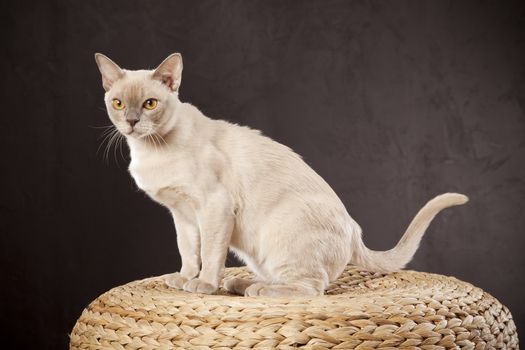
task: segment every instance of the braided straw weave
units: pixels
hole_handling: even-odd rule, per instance
[[[129,283],[106,292],[90,304],[83,312],[72,331],[70,338],[70,349],[273,349],[289,349],[299,347],[307,349],[471,349],[518,349],[518,338],[510,311],[490,295],[482,290],[452,277],[409,271],[387,274],[372,273],[350,265],[338,280],[331,285],[324,296],[284,298],[252,297],[231,296],[221,289],[218,295],[192,294],[166,287],[161,277],[155,277]],[[228,268],[225,275],[250,278],[250,273],[244,268]]]

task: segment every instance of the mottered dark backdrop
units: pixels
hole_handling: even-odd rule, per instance
[[[486,289],[511,309],[521,333],[525,330],[525,203],[525,15],[523,1],[68,1],[57,0],[33,2],[2,2],[0,14],[2,26],[1,81],[2,86],[0,220],[2,284],[0,318],[5,325],[2,343],[16,341],[16,348],[65,348],[69,333],[84,306],[107,289],[136,279],[177,271],[180,263],[172,220],[167,211],[138,191],[127,171],[127,149],[111,151],[107,162],[99,150],[101,129],[94,128],[109,124],[103,106],[103,89],[92,54],[102,51],[126,69],[153,68],[172,52],[183,52],[184,64],[181,98],[200,107],[206,115],[248,125],[293,148],[335,188],[353,217],[363,226],[366,245],[376,249],[391,249],[414,215],[429,198],[445,191],[458,191],[471,196],[467,205],[446,210],[434,220],[409,268],[455,276]]]

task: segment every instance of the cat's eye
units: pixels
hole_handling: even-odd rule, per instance
[[[112,100],[113,104],[113,108],[117,110],[121,110],[125,107],[124,104],[121,100],[118,99],[114,99]]]
[[[158,103],[158,100],[156,99],[150,98],[152,99],[147,99],[143,104],[143,106],[145,109],[152,110],[156,108]]]

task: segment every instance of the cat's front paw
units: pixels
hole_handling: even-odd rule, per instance
[[[183,285],[183,289],[188,292],[195,293],[212,294],[217,291],[218,287],[204,281],[198,278],[196,278],[189,281],[188,281]]]
[[[167,275],[164,279],[164,280],[167,286],[178,289],[182,290],[184,285],[184,284],[188,282],[188,279],[184,277],[178,272]]]

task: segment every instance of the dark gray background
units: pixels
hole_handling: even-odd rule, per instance
[[[101,130],[90,127],[109,124],[103,106],[103,91],[93,55],[97,51],[104,52],[125,68],[152,68],[173,51],[183,52],[184,68],[181,98],[200,107],[205,114],[258,128],[271,137],[293,148],[334,187],[355,219],[363,226],[366,244],[375,249],[392,248],[417,210],[434,195],[454,190],[471,196],[468,205],[446,210],[432,224],[410,268],[457,276],[492,293],[511,309],[520,330],[525,329],[524,207],[525,191],[525,11],[520,1],[109,1],[2,2],[0,14],[3,27],[1,59],[3,100],[1,121],[2,183],[0,187],[2,292],[2,322],[9,324],[3,340],[17,340],[17,348],[65,348],[68,334],[85,305],[107,289],[132,280],[178,270],[180,262],[172,222],[167,212],[138,192],[126,170],[127,160],[111,157],[107,164],[97,152]]]

